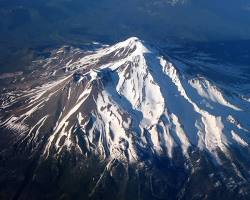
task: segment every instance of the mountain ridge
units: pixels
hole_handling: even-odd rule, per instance
[[[157,50],[149,46],[138,38],[133,37],[114,45],[87,52],[76,49],[64,47],[55,52],[53,56],[45,61],[36,61],[42,65],[28,77],[15,82],[15,90],[9,91],[1,96],[1,132],[10,134],[17,150],[22,149],[29,154],[39,154],[41,160],[62,159],[63,155],[70,153],[80,159],[88,159],[92,157],[96,157],[106,163],[105,169],[92,189],[89,197],[94,196],[96,190],[100,187],[104,174],[110,174],[114,165],[118,162],[128,170],[130,165],[137,165],[146,168],[154,164],[156,158],[166,157],[170,162],[180,162],[183,168],[195,170],[195,165],[202,168],[201,159],[194,160],[198,151],[204,153],[204,158],[210,160],[215,166],[224,168],[224,162],[232,162],[226,166],[230,172],[229,178],[224,180],[232,179],[234,187],[239,187],[240,184],[247,184],[249,180],[248,160],[244,160],[249,152],[249,134],[250,126],[246,119],[249,113],[250,105],[244,99],[237,96],[229,96],[225,94],[214,84],[202,77],[189,78],[174,64],[162,57]],[[242,152],[242,158],[235,156],[234,148]],[[218,184],[230,184],[225,182]]]

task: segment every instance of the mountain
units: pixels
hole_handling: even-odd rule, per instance
[[[52,52],[50,58],[33,61],[32,73],[6,78],[9,84],[1,89],[0,126],[0,186],[0,199],[196,199],[250,199],[250,147],[250,126],[248,118],[250,109],[250,100],[229,88],[226,93],[212,81],[200,76],[189,76],[183,69],[184,63],[161,55],[159,50],[135,37],[133,37],[112,46],[102,45],[97,49],[88,51],[66,46]]]

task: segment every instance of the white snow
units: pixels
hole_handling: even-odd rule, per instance
[[[71,139],[76,121],[84,133],[87,124],[91,121],[92,125],[88,131],[83,137],[86,142],[87,148],[104,158],[118,159],[124,162],[134,162],[139,158],[136,149],[136,144],[143,148],[149,146],[152,151],[160,155],[166,153],[171,159],[173,155],[173,149],[177,146],[181,147],[184,155],[188,157],[189,147],[195,146],[208,152],[220,163],[217,152],[218,148],[227,155],[227,148],[234,142],[245,147],[249,145],[249,140],[245,133],[249,133],[249,112],[246,100],[228,97],[217,85],[201,77],[189,78],[173,63],[158,55],[157,51],[147,47],[139,38],[134,37],[112,46],[104,47],[88,54],[76,61],[71,60],[67,62],[66,66],[69,70],[64,76],[32,90],[23,92],[23,97],[30,99],[20,115],[14,115],[0,124],[14,130],[27,131],[37,137],[41,128],[46,125],[48,116],[46,114],[30,128],[25,124],[26,120],[31,118],[38,110],[42,110],[50,99],[56,95],[61,94],[66,88],[67,105],[64,105],[60,115],[48,140],[44,154],[48,157],[52,144],[59,153],[65,147],[69,150],[74,143]],[[87,80],[86,86],[82,84],[72,87],[72,75],[76,72],[81,72],[81,80]],[[91,100],[91,111],[86,112],[87,100]],[[75,89],[78,95],[75,101],[71,95],[75,94]],[[59,144],[62,137],[66,138],[63,145]],[[12,104],[18,100],[13,98]]]
[[[247,143],[236,133],[232,130],[231,133],[234,140],[239,144],[246,147],[248,146],[248,143]]]

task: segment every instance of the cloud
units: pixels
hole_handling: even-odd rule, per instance
[[[250,4],[248,4],[244,6],[243,9],[243,10],[248,11],[250,11]]]

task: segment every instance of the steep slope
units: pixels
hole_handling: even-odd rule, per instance
[[[93,51],[86,52],[79,49],[64,47],[54,52],[52,57],[44,61],[36,61],[33,65],[38,66],[33,73],[18,80],[9,88],[5,88],[1,96],[1,139],[2,157],[5,158],[18,150],[22,155],[37,159],[32,165],[32,175],[25,175],[25,179],[14,197],[24,199],[31,182],[42,167],[44,163],[59,160],[63,163],[66,154],[72,159],[66,162],[79,162],[83,168],[94,163],[92,159],[97,158],[100,168],[104,167],[93,183],[85,183],[89,189],[87,193],[89,198],[99,199],[101,194],[107,200],[110,194],[104,193],[107,189],[111,178],[119,182],[115,184],[119,190],[117,198],[131,198],[127,193],[130,189],[135,194],[134,199],[152,199],[165,198],[172,192],[172,198],[186,199],[188,194],[197,199],[207,196],[211,199],[214,191],[218,193],[218,198],[223,198],[219,191],[227,189],[238,198],[246,198],[249,193],[249,173],[250,161],[249,157],[250,125],[248,118],[250,109],[249,102],[238,96],[223,93],[216,85],[202,77],[190,77],[184,73],[172,63],[159,55],[158,51],[146,45],[137,38],[131,38],[113,46],[106,47]],[[148,180],[148,189],[142,194],[143,189],[137,188],[136,192],[130,187],[134,184],[139,187],[143,179]],[[198,192],[194,188],[197,182],[202,181],[202,176],[209,178],[209,185],[205,180]],[[65,167],[57,167],[60,174],[65,172]],[[136,180],[131,179],[131,173],[136,175]],[[96,166],[86,170],[95,170]],[[140,175],[139,168],[145,175]],[[207,183],[209,188],[203,189]],[[8,145],[14,145],[14,150]],[[162,181],[166,186],[161,186]]]

